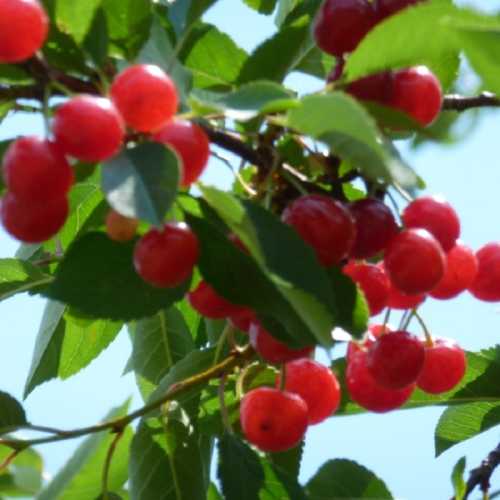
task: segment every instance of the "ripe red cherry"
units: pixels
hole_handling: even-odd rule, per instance
[[[240,420],[244,436],[251,443],[263,451],[270,452],[276,452],[285,451],[297,445],[302,439],[307,429],[308,421],[308,414],[307,405],[299,395],[268,387],[260,387],[247,393],[242,400],[240,407]]]
[[[362,342],[358,342],[350,341],[348,345],[346,356],[348,363],[352,356],[361,351],[367,351],[369,347],[375,343],[376,339],[385,333],[388,333],[394,330],[388,325],[377,324],[373,324],[368,326],[368,331],[366,332]]]
[[[398,227],[391,211],[382,201],[368,198],[354,202],[349,205],[349,209],[354,218],[356,227],[356,236],[354,245],[351,251],[351,257],[358,259],[366,259],[372,257],[381,251],[385,249],[394,236],[398,233]]]
[[[423,229],[409,229],[398,234],[392,241],[385,252],[384,267],[393,285],[400,291],[409,295],[414,295],[427,292],[433,289],[443,277],[445,266],[445,256],[440,245],[430,233]]]
[[[106,217],[105,224],[108,237],[113,240],[119,242],[124,242],[132,240],[135,236],[139,222],[137,219],[124,216],[114,210],[110,210]]]
[[[265,360],[270,363],[277,364],[309,356],[314,348],[313,346],[297,349],[292,349],[285,344],[277,340],[257,322],[253,322],[250,326],[249,330],[250,342],[259,355]]]
[[[23,61],[33,56],[42,46],[47,36],[49,23],[46,13],[40,3],[36,0],[0,0],[0,63],[14,63]]]
[[[71,99],[59,107],[54,115],[53,130],[55,141],[64,153],[83,161],[92,162],[97,162],[106,160],[118,153],[124,139],[124,125],[120,115],[110,100],[106,98],[88,95],[80,95]]]
[[[340,403],[341,395],[339,382],[331,370],[327,367],[313,360],[306,358],[289,362],[285,366],[285,391],[299,395],[306,402],[308,409],[308,419],[309,425],[317,424],[329,417],[336,411]],[[281,382],[279,375],[275,386],[279,387]]]
[[[387,306],[388,308],[398,310],[404,310],[415,309],[424,302],[426,298],[425,294],[408,295],[404,294],[397,289],[391,284],[388,299]]]
[[[404,210],[402,214],[402,218],[404,225],[408,228],[420,228],[425,229],[431,233],[438,241],[441,245],[444,251],[447,252],[452,249],[460,235],[460,221],[456,212],[450,204],[443,198],[439,196],[425,196],[412,201]]]
[[[236,314],[242,310],[243,308],[228,301],[217,293],[207,282],[202,280],[194,290],[188,293],[187,297],[190,304],[198,313],[208,318],[215,319],[221,319]]]
[[[18,139],[10,145],[4,157],[3,166],[3,174],[7,188],[18,198],[30,201],[41,201],[64,197],[68,192],[74,180],[73,171],[66,159],[54,143],[35,136],[31,136]]]
[[[372,101],[382,105],[388,106],[392,95],[392,89],[393,73],[389,71],[383,72],[367,76],[352,82],[346,87],[346,92],[359,100]]]
[[[371,3],[367,0],[326,0],[320,9],[314,23],[313,31],[315,40],[318,47],[324,51],[337,57],[354,50],[363,37],[367,34],[376,22],[375,12]]]
[[[198,179],[207,165],[210,153],[209,140],[206,134],[201,127],[190,121],[175,119],[169,122],[154,135],[154,140],[172,147],[179,155],[182,161],[182,171],[181,186],[187,187]]]
[[[442,91],[440,83],[436,76],[426,66],[419,66],[397,71],[393,74],[392,91],[389,106],[406,113],[423,127],[429,126],[437,117],[440,113],[442,102]]]
[[[367,365],[375,381],[384,388],[396,390],[402,389],[415,383],[423,367],[425,356],[425,350],[420,340],[409,333],[404,331],[396,331],[379,337],[375,343],[371,346],[368,352]]]
[[[294,227],[303,239],[312,246],[321,264],[328,267],[339,263],[351,250],[355,237],[355,227],[353,219],[348,210],[339,202],[323,195],[316,194],[303,196],[290,203],[283,213],[282,218],[284,222]]]
[[[134,267],[143,280],[154,286],[161,287],[175,287],[187,279],[191,274],[199,256],[199,244],[196,236],[184,223],[166,223],[161,231],[155,228],[151,229],[137,241],[134,252]]]
[[[454,247],[446,254],[446,264],[445,273],[443,277],[436,287],[431,291],[430,295],[437,299],[450,299],[460,294],[471,286],[477,274],[478,268],[478,263],[475,254],[469,247],[458,241]]]
[[[484,246],[475,254],[478,262],[478,271],[476,277],[469,290],[477,299],[489,302],[493,302],[500,301],[500,243],[493,242]]]
[[[31,201],[17,198],[13,193],[8,192],[3,198],[1,202],[1,217],[2,223],[6,231],[17,239],[26,243],[39,243],[47,240],[54,236],[61,229],[65,222],[69,211],[69,205],[67,197],[65,196],[42,201]]]
[[[467,360],[464,352],[456,342],[448,339],[439,338],[433,340],[433,345],[429,345],[423,340],[425,351],[425,360],[423,368],[417,380],[417,386],[425,392],[433,394],[439,394],[453,389],[462,379],[466,370]]]
[[[127,68],[118,75],[113,81],[110,92],[111,97],[127,124],[137,130],[143,132],[154,132],[158,130],[170,120],[177,111],[178,101],[177,91],[174,82],[158,65],[138,64]]]
[[[392,15],[404,9],[409,6],[422,2],[424,0],[376,0],[375,9],[380,20]]]
[[[350,276],[354,282],[358,284],[364,294],[370,310],[370,315],[375,315],[381,312],[387,305],[390,287],[390,283],[388,278],[382,268],[372,264],[364,264],[351,261],[343,269],[344,274]]]
[[[246,308],[241,308],[238,312],[234,313],[229,316],[229,320],[232,325],[239,330],[243,332],[248,333],[250,329],[251,324],[257,321],[256,317],[255,312],[250,309]]]

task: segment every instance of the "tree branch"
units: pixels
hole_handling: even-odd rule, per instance
[[[491,107],[500,107],[500,99],[495,94],[488,92],[484,92],[476,96],[466,97],[456,94],[446,95],[443,100],[442,109],[445,110],[453,110],[459,112],[474,108]]]
[[[482,461],[481,465],[475,469],[471,470],[469,478],[466,484],[466,491],[464,496],[464,500],[468,498],[471,492],[478,486],[485,496],[486,497],[490,487],[490,479],[495,469],[500,463],[500,443],[494,450],[489,453],[486,459]]]

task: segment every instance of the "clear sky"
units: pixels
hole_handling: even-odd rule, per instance
[[[445,453],[439,459],[434,459],[433,432],[442,408],[394,412],[390,414],[332,418],[325,423],[309,429],[301,478],[306,480],[326,460],[333,458],[347,458],[355,460],[376,472],[387,484],[397,498],[414,500],[450,498],[452,489],[449,478],[453,466],[461,456],[467,455],[469,466],[476,466],[499,441],[499,430],[494,429]],[[427,146],[415,152],[409,151],[404,143],[398,144],[410,162],[427,182],[428,193],[443,193],[459,212],[462,223],[462,239],[475,249],[492,240],[500,240],[499,214],[500,156],[497,151],[500,113],[492,111],[484,111],[478,127],[459,146]],[[87,369],[66,382],[52,381],[36,389],[25,402],[28,416],[34,423],[66,428],[89,424],[100,419],[111,406],[120,404],[135,391],[133,377],[120,377],[131,350],[126,333],[122,333],[104,354]],[[0,333],[3,337],[0,353],[0,388],[21,399],[44,302],[40,299],[22,295],[0,304]],[[500,332],[500,305],[476,302],[468,294],[449,302],[428,301],[422,308],[423,316],[434,334],[456,338],[466,349],[476,350],[497,344]],[[207,16],[207,20],[233,36],[243,48],[250,50],[273,31],[272,20],[256,14],[237,0],[220,0]],[[41,120],[17,114],[0,125],[0,139],[31,133],[43,133]],[[77,442],[67,442],[41,447],[49,472],[53,473],[68,459]],[[218,163],[212,163],[204,180],[224,185],[227,181],[228,170]],[[322,83],[309,78],[294,76],[287,82],[292,88],[304,92],[318,88]],[[18,244],[0,230],[0,257],[13,256]],[[500,0],[476,0],[472,5],[500,12]]]

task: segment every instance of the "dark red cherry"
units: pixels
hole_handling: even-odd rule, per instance
[[[327,83],[333,83],[339,80],[342,76],[345,65],[345,60],[343,57],[339,57],[336,61],[335,65],[329,74],[327,78]]]
[[[217,293],[207,282],[202,280],[195,289],[187,294],[188,301],[193,308],[201,315],[211,319],[221,319],[236,314],[242,310],[243,307],[233,304]]]
[[[365,334],[361,342],[353,341],[349,341],[346,356],[348,362],[351,356],[352,356],[361,350],[367,351],[369,347],[375,343],[376,339],[382,335],[382,334],[390,332],[394,330],[388,325],[377,324],[369,325],[368,330]]]
[[[243,332],[248,333],[250,329],[251,324],[257,321],[256,317],[255,312],[250,309],[246,308],[241,308],[236,312],[229,316],[229,320],[234,327]]]
[[[382,105],[389,105],[392,94],[392,87],[393,75],[391,71],[386,71],[364,77],[354,81],[347,85],[346,92],[358,99],[364,101],[372,101]]]
[[[478,265],[478,272],[469,290],[477,299],[489,302],[495,302],[500,301],[500,242],[492,242],[482,247],[476,254]]]

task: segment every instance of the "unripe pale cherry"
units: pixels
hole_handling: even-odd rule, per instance
[[[135,236],[139,222],[138,219],[126,217],[112,209],[108,213],[105,220],[106,232],[109,238],[118,242],[124,242],[132,240]]]
[[[53,130],[55,141],[64,153],[80,160],[90,162],[104,161],[117,154],[121,147],[124,137],[124,126],[122,118],[111,101],[106,98],[88,95],[80,95],[70,99],[59,107],[54,115]]]
[[[33,202],[49,200],[66,196],[74,181],[74,173],[68,162],[56,144],[36,136],[21,137],[11,144],[6,152],[3,162],[3,174],[6,186],[17,198]]]
[[[240,410],[240,420],[244,436],[252,444],[261,450],[267,452],[278,452],[285,451],[297,445],[304,437],[308,424],[308,412],[307,405],[301,397],[295,394],[268,387],[260,387],[247,393],[241,401]]]
[[[500,242],[492,242],[482,247],[476,254],[478,265],[478,272],[469,290],[476,298],[483,301],[492,302],[500,301]]]
[[[134,252],[134,267],[141,278],[148,283],[157,287],[175,287],[185,281],[191,274],[199,256],[199,244],[196,235],[183,223],[167,223],[161,230],[153,228],[140,238],[136,244]]]
[[[137,64],[127,68],[117,75],[112,84],[110,91],[111,98],[120,112],[127,125],[141,132],[156,132],[170,120],[177,111],[178,101],[177,91],[174,82],[159,66],[147,64]]]
[[[287,206],[282,215],[282,220],[293,227],[299,234],[314,250],[321,264],[328,267],[339,263],[351,251],[355,238],[355,226],[353,218],[347,209],[339,202],[325,195],[313,194],[300,197]]]
[[[21,62],[31,57],[41,48],[45,41],[48,33],[49,21],[47,16],[41,4],[36,0],[0,0],[0,63],[16,63]]]
[[[182,161],[181,184],[183,187],[187,187],[197,180],[203,172],[208,162],[210,153],[210,146],[208,137],[202,128],[198,125],[190,121],[177,119],[172,119],[153,136],[154,140],[172,147],[178,154]]]
[[[187,297],[190,304],[198,313],[205,317],[212,319],[222,319],[237,313],[244,309],[242,306],[235,305],[227,300],[216,292],[213,287],[203,280],[202,280],[195,289],[187,294]]]
[[[377,17],[381,20],[394,14],[412,5],[423,2],[425,0],[375,0],[375,8]]]

